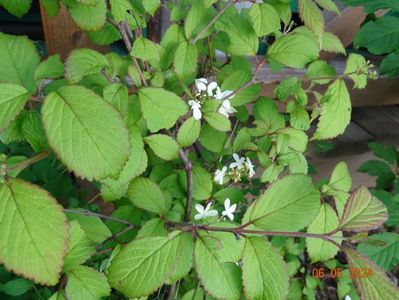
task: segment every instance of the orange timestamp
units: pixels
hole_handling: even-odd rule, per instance
[[[312,277],[320,279],[327,277],[335,279],[335,278],[339,278],[343,277],[344,273],[342,272],[345,271],[341,268],[323,269],[325,268],[313,268],[312,271]],[[373,275],[373,270],[369,268],[349,268],[349,277],[352,279],[360,279],[371,278],[374,274]]]

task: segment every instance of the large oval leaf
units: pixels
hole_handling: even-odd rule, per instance
[[[68,234],[66,218],[62,211],[62,207],[45,190],[18,179],[11,179],[1,184],[0,185],[0,237],[0,260],[6,267],[14,272],[32,280],[40,284],[52,285],[57,284],[63,263],[63,260],[67,247]]]
[[[297,231],[302,229],[310,223],[315,218],[319,211],[320,207],[320,195],[319,190],[315,189],[309,177],[302,175],[291,175],[283,178],[273,183],[261,197],[255,201],[253,205],[248,209],[244,218],[244,222],[248,220],[258,227],[266,230],[289,231]]]
[[[69,169],[73,170],[79,177],[90,179],[101,179],[119,174],[128,158],[130,151],[129,133],[119,113],[99,96],[90,90],[80,86],[67,86],[49,94],[46,98],[42,110],[42,116],[46,133],[50,145]]]
[[[186,275],[191,268],[191,262],[193,247],[192,238],[189,234],[181,232],[173,232],[167,237],[148,237],[135,240],[130,243],[121,250],[112,260],[108,270],[108,280],[111,286],[131,298],[140,297],[149,295],[157,289],[172,275],[176,275],[175,270],[181,271],[180,278]]]

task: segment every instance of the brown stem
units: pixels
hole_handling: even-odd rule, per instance
[[[11,167],[6,166],[5,170],[7,174],[8,173],[11,171],[18,170],[22,170],[39,161],[45,158],[49,155],[49,152],[45,151],[46,152],[39,153],[39,154],[17,164],[10,166]]]
[[[136,58],[131,55],[130,54],[132,47],[131,41],[129,37],[129,31],[131,35],[129,26],[126,21],[122,21],[117,25],[118,29],[122,36],[125,46],[128,51],[130,56],[137,71],[140,77],[141,81],[144,86],[148,86],[148,84],[143,74]]]
[[[110,216],[105,215],[93,212],[86,210],[80,210],[68,209],[64,209],[65,214],[66,213],[70,213],[82,215],[89,216],[97,217],[101,219],[111,220],[125,225],[130,225],[134,226],[134,224],[133,224],[128,221]]]
[[[169,290],[169,294],[168,295],[167,300],[173,300],[176,292],[176,283],[175,283],[171,285]]]
[[[115,233],[103,241],[101,244],[102,245],[110,241],[117,239],[118,237],[131,230],[136,227],[135,226],[134,224],[133,224],[131,224],[125,228],[124,229],[120,231]]]
[[[192,201],[193,183],[192,164],[188,157],[182,148],[179,151],[179,155],[183,162],[186,173],[187,181],[187,200],[185,209],[184,220],[186,222],[190,220],[192,208]]]

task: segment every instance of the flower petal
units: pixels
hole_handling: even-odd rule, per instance
[[[197,204],[196,203],[195,208],[197,211],[197,212],[202,213],[204,212],[204,208],[201,204]]]

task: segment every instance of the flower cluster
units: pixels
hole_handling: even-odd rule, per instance
[[[248,157],[241,157],[235,153],[233,155],[234,162],[230,163],[229,167],[230,171],[228,172],[228,168],[224,165],[222,169],[215,170],[214,179],[218,184],[223,185],[226,174],[229,175],[234,182],[240,182],[242,177],[245,176],[251,178],[255,175],[254,166],[251,161]]]
[[[208,100],[214,100],[221,101],[221,105],[218,109],[218,112],[228,118],[230,113],[231,114],[237,111],[231,105],[230,101],[233,92],[228,90],[222,92],[221,89],[215,81],[209,83],[207,79],[203,78],[195,79],[196,90],[198,91],[195,94],[195,99],[189,100],[188,104],[193,112],[193,116],[195,120],[201,120],[202,116],[201,108],[204,102]]]
[[[195,207],[198,213],[194,216],[194,219],[197,220],[203,219],[209,217],[214,217],[218,216],[218,211],[216,210],[210,210],[211,206],[212,206],[212,202],[208,203],[206,207],[200,204],[196,204]],[[225,209],[222,213],[222,218],[228,217],[232,222],[234,219],[234,213],[237,207],[237,204],[235,204],[231,205],[230,199],[226,198],[224,202],[224,205]]]

